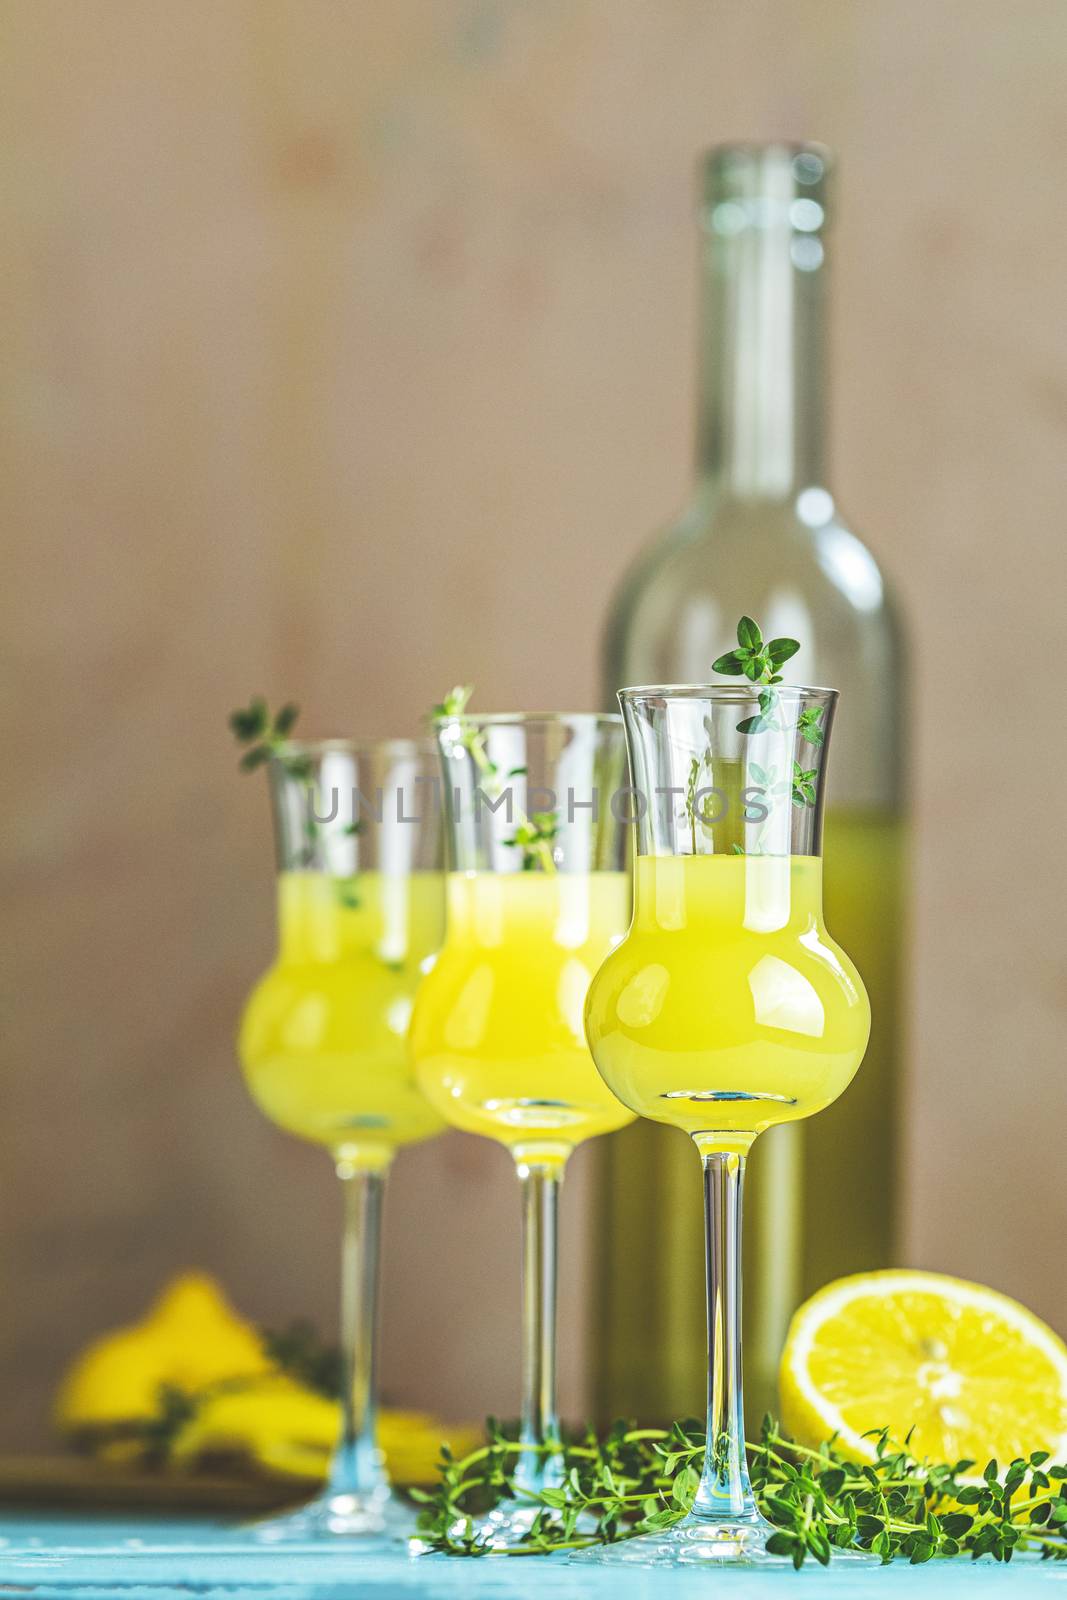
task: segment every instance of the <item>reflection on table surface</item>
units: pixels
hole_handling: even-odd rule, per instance
[[[35,1597],[78,1595],[136,1600],[138,1596],[250,1596],[268,1594],[283,1600],[330,1595],[330,1600],[399,1596],[545,1596],[566,1600],[602,1593],[614,1600],[658,1600],[667,1588],[682,1600],[710,1594],[709,1583],[729,1586],[731,1600],[756,1600],[794,1588],[808,1596],[835,1592],[852,1600],[901,1596],[901,1600],[947,1599],[1047,1593],[1057,1583],[1067,1600],[1067,1565],[1017,1557],[1006,1570],[988,1559],[933,1562],[917,1568],[899,1562],[886,1569],[805,1567],[798,1575],[786,1562],[770,1570],[672,1571],[668,1577],[655,1571],[583,1569],[560,1557],[499,1556],[473,1560],[432,1555],[413,1558],[402,1548],[371,1555],[315,1546],[268,1550],[252,1542],[245,1527],[206,1519],[13,1513],[0,1516],[0,1588]]]

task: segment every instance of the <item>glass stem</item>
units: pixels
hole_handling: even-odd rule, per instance
[[[336,1165],[344,1196],[344,1223],[341,1269],[341,1435],[332,1465],[327,1495],[358,1497],[385,1495],[389,1485],[376,1440],[377,1400],[376,1382],[377,1308],[382,1202],[385,1180],[385,1170],[364,1170],[341,1158]]]
[[[742,1193],[745,1159],[740,1153],[720,1151],[703,1154],[706,1243],[708,1349],[709,1355],[707,1443],[700,1484],[694,1502],[692,1514],[700,1518],[728,1521],[758,1517],[749,1478],[745,1448],[742,1384],[741,1328]]]
[[[520,1443],[539,1446],[559,1436],[556,1389],[556,1328],[558,1200],[563,1168],[557,1163],[519,1162],[518,1170],[522,1186],[523,1228],[523,1275],[522,1342],[523,1386]],[[534,1493],[563,1481],[559,1458],[547,1458],[531,1453],[520,1454],[514,1476],[517,1489]]]

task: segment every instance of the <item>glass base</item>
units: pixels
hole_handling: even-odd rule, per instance
[[[776,1529],[759,1515],[728,1520],[709,1519],[691,1515],[663,1533],[637,1535],[614,1544],[596,1546],[572,1553],[570,1561],[585,1564],[625,1565],[659,1567],[720,1564],[742,1565],[776,1564],[786,1566],[782,1557],[767,1554],[766,1542]]]
[[[416,1513],[383,1487],[366,1494],[327,1492],[293,1512],[252,1525],[250,1531],[257,1541],[266,1544],[322,1544],[331,1541],[351,1541],[375,1550],[405,1542],[415,1531]]]
[[[507,1549],[522,1543],[541,1507],[521,1499],[501,1501],[494,1509],[476,1523],[476,1533],[479,1539],[492,1549]]]
[[[540,1505],[518,1497],[502,1501],[490,1512],[479,1518],[473,1519],[473,1533],[478,1542],[490,1550],[505,1550],[522,1546],[536,1516],[545,1509]],[[590,1533],[595,1529],[596,1519],[587,1512],[578,1517],[576,1531]],[[455,1531],[461,1533],[466,1531],[466,1522],[457,1523]],[[418,1540],[412,1548],[419,1554]]]
[[[713,1565],[740,1566],[777,1566],[784,1569],[791,1568],[789,1558],[768,1553],[765,1545],[776,1529],[757,1513],[751,1517],[721,1520],[691,1515],[663,1533],[637,1535],[614,1544],[593,1546],[571,1553],[569,1560],[576,1563],[657,1567]],[[884,1565],[879,1557],[864,1550],[834,1548],[831,1554],[831,1567],[838,1565],[872,1567]],[[822,1570],[810,1555],[804,1565]]]

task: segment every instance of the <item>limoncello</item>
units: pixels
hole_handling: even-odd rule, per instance
[[[250,1093],[262,1111],[281,1128],[327,1147],[339,1157],[366,1168],[386,1167],[397,1147],[441,1132],[441,1119],[418,1090],[407,1050],[407,1035],[416,988],[444,933],[444,885],[440,872],[390,874],[368,871],[346,879],[315,871],[287,871],[278,880],[279,951],[276,962],[258,984],[247,1005],[240,1032],[239,1053]]]
[[[871,1024],[866,992],[849,958],[830,940],[822,921],[822,861],[812,856],[727,855],[645,856],[636,860],[635,915],[630,935],[608,958],[591,991],[587,1008],[587,1035],[599,1070],[617,1097],[643,1117],[685,1129],[701,1149],[747,1151],[756,1135],[773,1125],[806,1117],[823,1109],[844,1091],[862,1060]]]
[[[631,882],[623,872],[566,873],[468,871],[449,874],[446,943],[418,995],[411,1036],[420,1087],[439,1112],[458,1128],[497,1139],[518,1159],[563,1160],[576,1144],[629,1123],[631,1114],[610,1091],[594,1067],[583,1032],[583,1010],[591,978],[628,926]]]

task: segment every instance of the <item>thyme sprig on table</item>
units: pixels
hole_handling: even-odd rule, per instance
[[[1034,1552],[1046,1559],[1067,1559],[1067,1466],[1047,1466],[1048,1452],[1038,1450],[1001,1468],[992,1460],[975,1480],[973,1460],[934,1465],[891,1443],[887,1430],[871,1433],[876,1460],[858,1464],[832,1440],[813,1450],[788,1440],[771,1417],[765,1417],[759,1440],[747,1446],[752,1484],[762,1513],[776,1526],[767,1548],[799,1568],[809,1558],[827,1566],[836,1548],[872,1551],[885,1563],[902,1558],[914,1564],[958,1554],[1008,1561],[1016,1550]],[[486,1444],[458,1461],[444,1447],[435,1491],[412,1491],[421,1504],[419,1547],[462,1556],[548,1554],[663,1531],[682,1519],[693,1503],[705,1450],[705,1432],[697,1421],[675,1422],[669,1430],[616,1425],[601,1439],[590,1429],[540,1447],[524,1446],[489,1419]],[[513,1478],[519,1454],[539,1449],[546,1457],[563,1451],[563,1485],[526,1497],[540,1508],[521,1544],[493,1550],[473,1520],[516,1491]]]
[[[508,780],[526,775],[526,766],[515,766],[502,774],[498,764],[489,757],[484,733],[465,713],[473,692],[472,685],[455,686],[431,711],[431,721],[449,723],[459,728],[458,741],[468,752],[480,776],[484,790],[490,799],[496,800],[501,795]],[[522,850],[522,870],[527,871],[541,870],[550,874],[556,871],[554,848],[559,829],[558,817],[555,812],[543,811],[527,814],[512,804],[507,813],[515,828],[511,836],[501,841],[506,847]]]

